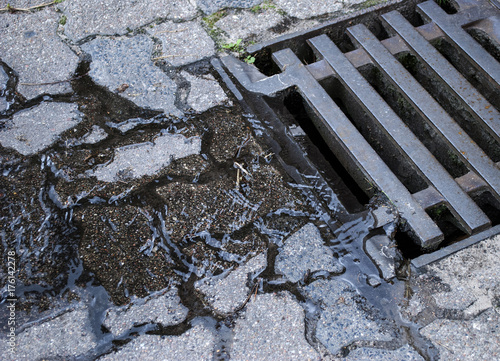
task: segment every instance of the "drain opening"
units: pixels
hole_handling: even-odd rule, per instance
[[[401,63],[410,73],[439,104],[460,126],[485,152],[494,162],[500,161],[500,145],[493,137],[471,113],[459,99],[449,90],[444,82],[439,79],[430,71],[428,67],[422,64],[415,55],[409,53],[399,54],[398,59]],[[450,171],[456,177],[465,174],[467,171],[462,164],[462,174],[458,174]],[[451,157],[457,157],[455,154]]]
[[[337,79],[326,79],[320,82],[323,87],[336,103],[351,122],[358,130],[399,179],[412,194],[427,188],[427,184],[417,172],[406,157],[383,130],[377,125],[375,120],[370,116],[366,112],[359,104],[344,86],[341,85]]]
[[[301,95],[296,91],[292,91],[281,100],[284,107],[289,113],[290,117],[282,116],[281,120],[288,126],[295,138],[310,160],[320,172],[333,190],[339,197],[339,199],[348,212],[355,213],[363,210],[363,206],[367,204],[369,199],[363,190],[357,184],[332,151],[318,130],[314,125],[307,107]],[[293,130],[295,127],[298,131]]]
[[[359,69],[361,73],[370,84],[413,133],[454,178],[461,176],[467,173],[468,169],[459,158],[457,155],[452,152],[446,143],[428,123],[418,112],[382,73],[374,66],[367,66],[363,69]],[[425,184],[424,188],[428,187]]]
[[[431,42],[432,44],[446,59],[455,68],[466,78],[468,82],[484,96],[490,103],[495,108],[500,111],[500,93],[498,90],[498,86],[492,83],[489,78],[480,71],[455,47],[446,40],[441,38]]]
[[[232,67],[231,60],[222,61],[248,91],[271,95],[293,88],[299,90],[277,106],[287,108],[296,123],[287,125],[309,132],[307,136],[315,144],[319,133],[324,139],[324,144],[316,150],[323,152],[323,159],[329,158],[324,149],[330,148],[351,178],[347,183],[357,182],[359,189],[352,192],[359,198],[360,189],[367,198],[377,193],[374,189],[386,194],[403,216],[406,223],[401,225],[400,238],[410,237],[416,241],[420,253],[480,234],[498,224],[500,179],[497,163],[500,155],[495,107],[499,104],[496,88],[490,84],[497,79],[491,71],[483,73],[462,56],[463,51],[484,69],[495,69],[486,53],[478,60],[466,49],[478,49],[476,45],[456,40],[453,46],[442,38],[438,27],[449,26],[445,32],[451,37],[467,34],[454,23],[448,24],[450,17],[432,2],[418,4],[419,11],[436,23],[426,23],[417,31],[412,27],[423,22],[420,17],[410,16],[410,22],[396,11],[382,14],[384,27],[379,19],[372,19],[364,25],[354,19],[351,26],[339,25],[339,29],[318,30],[269,45],[269,53],[280,67],[279,75],[253,82],[246,73]],[[456,68],[486,100],[479,100],[479,104],[488,105],[479,111],[472,96],[457,90],[461,86],[451,80],[460,78],[451,71]],[[357,46],[353,51],[351,42],[343,42],[346,30]],[[312,58],[305,41],[318,57]],[[391,28],[398,37],[388,37],[391,32]],[[316,161],[317,168],[326,164]],[[487,2],[481,1],[481,6],[490,6]],[[473,50],[479,55],[485,50]],[[456,12],[450,8],[446,11],[451,14]],[[482,14],[492,15],[481,8]]]

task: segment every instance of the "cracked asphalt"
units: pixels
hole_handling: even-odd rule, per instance
[[[236,50],[239,40],[245,46],[312,27],[339,16],[375,4],[364,0],[325,1],[253,0],[69,0],[50,2],[43,0],[0,1],[0,251],[4,261],[0,270],[2,293],[0,305],[0,342],[3,360],[478,360],[500,359],[500,235],[496,235],[420,268],[411,265],[394,246],[393,233],[399,219],[388,204],[373,202],[357,215],[344,220],[340,229],[331,229],[303,186],[290,175],[289,167],[266,140],[266,121],[246,112],[210,63],[221,54]]]

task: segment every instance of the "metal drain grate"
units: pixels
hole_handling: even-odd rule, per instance
[[[357,48],[344,54],[327,34],[328,29],[306,39],[315,56],[314,63],[304,64],[290,48],[274,51],[271,56],[282,72],[268,77],[256,69],[230,56],[222,58],[224,65],[248,92],[270,96],[294,86],[306,103],[316,126],[335,155],[361,187],[368,192],[371,186],[386,194],[408,224],[414,239],[424,249],[436,248],[446,237],[427,211],[438,206],[446,206],[460,228],[469,236],[490,229],[496,221],[491,219],[474,199],[480,194],[490,193],[493,205],[498,209],[500,198],[500,166],[494,159],[500,148],[500,116],[498,103],[500,88],[500,63],[462,27],[472,23],[494,44],[499,44],[500,10],[487,1],[458,0],[459,10],[454,14],[448,14],[432,0],[419,4],[416,9],[426,23],[415,28],[398,10],[382,14],[380,18],[387,33],[394,35],[380,41],[363,23],[349,27],[345,31]],[[403,113],[395,110],[395,105],[369,79],[367,66],[381,76],[392,93],[399,94],[421,124],[422,132],[412,126],[413,119],[404,119]],[[412,54],[421,69],[433,83],[437,82],[453,100],[446,107],[430,89],[398,59],[401,54]],[[351,104],[347,108],[360,110],[348,112],[334,98],[325,83],[332,82],[333,78]],[[413,186],[398,171],[398,163],[405,163],[414,171],[418,186]],[[443,148],[466,171],[454,172],[443,160]],[[464,59],[474,70],[474,77],[463,73],[464,69],[450,58]],[[440,148],[431,150],[425,134],[434,134],[436,142],[444,145]],[[453,50],[444,55],[432,44],[441,40]],[[455,108],[467,114],[465,120],[458,121],[450,108]],[[383,144],[393,150],[393,154],[388,157]],[[475,78],[484,85],[470,84]]]

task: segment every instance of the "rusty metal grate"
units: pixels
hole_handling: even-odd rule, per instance
[[[486,51],[484,44],[500,48],[500,10],[488,1],[457,0],[458,10],[455,14],[449,14],[431,0],[415,6],[423,24],[414,27],[400,12],[395,10],[384,13],[378,18],[384,29],[376,35],[363,23],[348,27],[346,33],[354,45],[354,50],[343,52],[342,39],[331,39],[328,29],[315,30],[311,38],[301,34],[314,54],[314,62],[305,64],[291,48],[279,48],[276,43],[269,47],[272,51],[272,58],[282,72],[267,77],[256,69],[230,56],[222,58],[223,64],[247,92],[271,97],[289,88],[296,88],[307,105],[312,120],[333,152],[364,191],[370,193],[373,187],[382,192],[390,199],[409,226],[412,236],[423,249],[435,249],[446,237],[428,211],[439,206],[445,206],[463,232],[468,236],[491,230],[495,223],[476,200],[478,194],[489,194],[493,205],[498,209],[500,198],[500,169],[497,157],[500,149],[500,94],[500,64],[494,56],[495,50]],[[415,174],[417,186],[410,185],[398,171],[398,163],[407,164]],[[408,111],[397,110],[386,95],[391,92],[400,96]],[[407,53],[420,69],[414,72],[400,59]],[[385,83],[385,94],[369,77],[374,71]],[[454,172],[444,160],[443,151],[458,164],[461,171]],[[342,107],[332,94],[331,87],[338,89],[333,92],[342,95],[350,105]],[[465,28],[477,30],[486,41],[481,44]],[[439,97],[432,89],[436,82],[445,90]],[[426,74],[430,87],[422,83],[420,72]],[[467,115],[458,121],[453,109]],[[404,114],[413,114],[417,120],[405,119]],[[448,52],[438,51],[440,40]],[[392,149],[393,154],[388,156],[383,144]],[[443,145],[434,150],[432,145],[434,141]],[[443,105],[443,97],[454,99]],[[433,134],[435,139],[424,139],[429,134]],[[413,126],[412,122],[420,124],[419,128]],[[291,44],[289,38],[282,44]]]

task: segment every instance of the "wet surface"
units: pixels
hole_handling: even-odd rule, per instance
[[[298,116],[287,114],[304,111],[302,104],[294,104],[293,90],[276,98],[289,120],[285,127],[237,102],[206,59],[214,55],[214,45],[207,36],[206,42],[184,46],[185,37],[205,31],[191,1],[169,2],[159,20],[138,5],[125,1],[112,2],[117,10],[100,19],[98,8],[76,1],[57,5],[67,18],[57,29],[58,38],[78,55],[79,63],[69,62],[73,70],[61,69],[63,84],[31,86],[18,84],[31,76],[0,62],[0,252],[4,258],[15,251],[18,353],[14,359],[57,358],[85,360],[162,359],[166,354],[177,360],[283,359],[292,360],[383,359],[436,360],[458,341],[449,334],[475,326],[475,316],[485,332],[484,347],[491,356],[496,352],[494,328],[487,323],[498,318],[498,291],[480,271],[464,270],[482,280],[480,289],[438,268],[413,271],[396,246],[394,236],[402,228],[398,214],[382,194],[368,200],[344,176],[339,164],[323,158],[319,139],[304,132]],[[221,1],[210,5],[198,0],[198,9],[209,14],[227,5],[249,8],[258,1]],[[288,1],[274,2],[292,16],[310,18],[318,14],[298,9]],[[244,19],[253,17],[254,10],[232,9]],[[47,9],[36,16],[48,16],[59,21],[60,13]],[[0,311],[1,318],[7,318],[5,285]],[[476,357],[469,343],[464,342],[459,352]],[[0,279],[6,279],[9,272],[5,261],[0,269]],[[181,44],[185,57],[170,57]],[[118,26],[114,16],[126,17],[128,23]],[[2,323],[1,345],[6,345],[6,329]],[[231,20],[219,23],[231,33]],[[497,240],[487,250],[495,256]],[[318,8],[322,15],[337,8]],[[263,22],[274,27],[276,16]],[[26,32],[23,36],[36,39],[36,33]],[[496,264],[493,255],[484,264]]]

